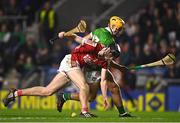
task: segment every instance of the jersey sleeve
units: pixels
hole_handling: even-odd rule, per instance
[[[92,41],[99,43],[98,42],[100,41],[99,37],[100,33],[99,35],[100,31],[101,30],[97,29],[91,33],[92,35]]]
[[[102,68],[107,69],[108,65],[108,62],[103,60],[104,61],[100,61],[101,67]]]

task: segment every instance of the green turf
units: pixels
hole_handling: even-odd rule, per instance
[[[55,110],[15,110],[7,109],[5,110],[0,110],[0,122],[28,122],[26,121],[33,122],[59,122],[103,122],[125,122],[129,121],[138,122],[147,122],[145,121],[152,122],[165,122],[163,121],[170,122],[180,122],[180,113],[176,112],[134,112],[131,114],[137,117],[131,118],[119,118],[117,112],[118,111],[109,110],[111,111],[93,111],[91,112],[99,116],[98,118],[79,118],[78,116],[74,117],[71,117],[71,113],[74,111],[63,111],[62,113],[59,113]],[[74,112],[78,113],[78,111],[76,111]]]

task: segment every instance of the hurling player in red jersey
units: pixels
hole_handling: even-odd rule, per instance
[[[76,85],[77,85],[80,91],[79,93],[79,97],[82,107],[81,112],[81,116],[84,117],[94,117],[94,115],[88,112],[88,103],[89,87],[87,83],[81,68],[86,66],[87,65],[97,65],[101,67],[102,68],[101,73],[101,81],[105,83],[106,81],[106,73],[108,65],[108,63],[105,59],[104,57],[99,58],[98,55],[104,54],[100,52],[103,47],[102,45],[95,43],[91,43],[87,41],[85,44],[78,46],[80,47],[75,48],[71,55],[66,55],[64,59],[62,61],[59,68],[58,72],[54,78],[52,80],[46,87],[40,86],[36,86],[31,88],[21,89],[15,90],[17,89],[11,89],[9,93],[5,99],[3,101],[5,106],[8,106],[9,103],[15,101],[15,98],[21,96],[49,96],[56,92],[59,88],[63,87],[65,84],[69,82],[69,78]],[[106,88],[104,87],[103,91],[104,92],[106,92]]]

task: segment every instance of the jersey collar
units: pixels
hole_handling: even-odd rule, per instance
[[[109,27],[105,27],[105,29],[109,31],[110,33],[111,34],[112,34],[111,29]]]

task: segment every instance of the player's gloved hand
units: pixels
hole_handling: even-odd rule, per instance
[[[103,97],[104,105],[105,110],[108,110],[110,108],[110,104],[107,97],[105,97],[104,99]]]
[[[58,37],[62,39],[63,38],[65,37],[69,39],[74,40],[74,39],[77,35],[72,33],[60,32],[58,33]]]
[[[98,52],[98,56],[100,57],[104,57],[105,51],[106,53],[107,48],[103,48],[102,50]]]
[[[105,60],[109,61],[110,59],[110,62],[113,58],[110,48],[104,48],[100,51],[99,51],[98,55],[99,57],[103,57]]]
[[[58,35],[58,37],[62,39],[63,37],[64,39],[64,36],[65,32],[59,32]]]
[[[105,56],[105,60],[110,62],[111,61],[113,60],[112,53],[109,54]]]

